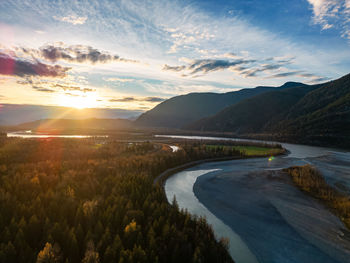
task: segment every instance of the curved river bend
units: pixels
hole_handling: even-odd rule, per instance
[[[227,237],[230,241],[229,251],[234,260],[239,263],[252,262],[285,263],[293,262],[297,263],[350,262],[350,233],[339,219],[327,210],[322,204],[295,188],[288,177],[279,170],[294,165],[312,164],[317,167],[331,184],[340,191],[350,194],[350,153],[326,148],[287,144],[281,144],[292,153],[287,156],[280,156],[271,161],[266,158],[247,159],[218,162],[206,163],[187,169],[172,176],[166,181],[165,190],[168,199],[170,203],[175,195],[180,208],[187,209],[190,213],[205,217],[212,226],[217,237]],[[182,138],[209,139],[201,137],[180,136]]]

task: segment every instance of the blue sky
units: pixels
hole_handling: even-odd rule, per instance
[[[138,110],[148,110],[167,98],[191,92],[225,92],[262,85],[280,85],[287,81],[298,81],[311,84],[337,78],[350,72],[350,0],[281,0],[259,1],[255,0],[179,1],[156,0],[150,1],[110,1],[104,0],[70,1],[15,0],[0,2],[0,103],[59,105],[77,107],[105,107]]]

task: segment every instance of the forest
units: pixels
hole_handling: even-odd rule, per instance
[[[241,157],[243,153],[231,147],[217,147],[213,149],[200,142],[179,142],[180,150],[174,153],[165,144],[157,142],[124,142],[103,138],[69,139],[31,139],[9,138],[2,136],[0,142],[0,263],[29,262],[117,262],[121,263],[132,262],[233,262],[227,251],[227,239],[216,241],[213,231],[203,218],[192,217],[188,212],[179,210],[176,199],[169,205],[161,186],[153,184],[154,178],[166,169],[194,160],[228,156]]]

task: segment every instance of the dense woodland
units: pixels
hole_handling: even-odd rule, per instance
[[[168,168],[193,160],[225,156],[240,156],[239,152],[227,147],[211,149],[198,143],[183,143],[179,152],[172,152],[165,144],[147,142],[137,143],[128,143],[96,138],[82,139],[30,139],[8,138],[3,136],[0,142],[0,262],[6,263],[19,262],[170,262],[232,262],[227,251],[227,240],[216,241],[213,232],[204,219],[194,217],[184,211],[179,211],[176,200],[169,206],[162,188],[153,184],[154,178]]]
[[[285,169],[285,171],[291,176],[293,181],[299,188],[315,198],[319,199],[339,217],[350,230],[350,199],[348,195],[341,193],[334,188],[329,185],[321,174],[313,167],[309,165],[292,167]]]
[[[341,78],[324,84],[308,86],[303,86],[267,92],[245,100],[231,106],[211,117],[199,121],[188,127],[190,129],[205,131],[214,131],[231,132],[237,135],[250,136],[255,138],[294,142],[308,144],[343,147],[350,149],[350,74]]]

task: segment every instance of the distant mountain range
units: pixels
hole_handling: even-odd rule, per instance
[[[283,89],[297,86],[301,86],[304,84],[292,82],[289,82],[280,87],[258,87],[251,89],[244,89],[237,91],[220,94],[214,93],[192,93],[174,97],[159,104],[154,108],[141,115],[136,121],[135,124],[139,126],[148,127],[183,128],[195,121],[216,114],[227,107],[249,98],[269,91]]]
[[[160,104],[153,109],[141,115],[135,123],[142,126],[164,127],[171,128],[180,128],[186,130],[206,132],[222,132],[229,133],[234,135],[265,139],[277,139],[283,141],[289,141],[312,144],[319,144],[350,147],[350,74],[339,79],[318,85],[306,85],[301,83],[289,82],[280,87],[259,87],[249,90],[245,89],[240,91],[221,94],[203,93],[196,93],[175,97]]]
[[[319,86],[313,86],[301,85],[293,88],[278,89],[271,91],[243,100],[228,107],[216,114],[212,116],[198,120],[184,127],[185,129],[207,131],[233,132],[239,134],[253,133],[265,131],[267,126],[272,125],[284,118],[284,113],[294,106],[299,100],[309,92],[315,90]]]
[[[0,126],[17,125],[26,122],[30,122],[42,119],[62,119],[84,119],[89,118],[112,119],[122,118],[127,119],[134,119],[138,117],[143,111],[132,111],[119,109],[99,108],[75,109],[66,107],[54,106],[32,105],[10,104],[0,104]]]

